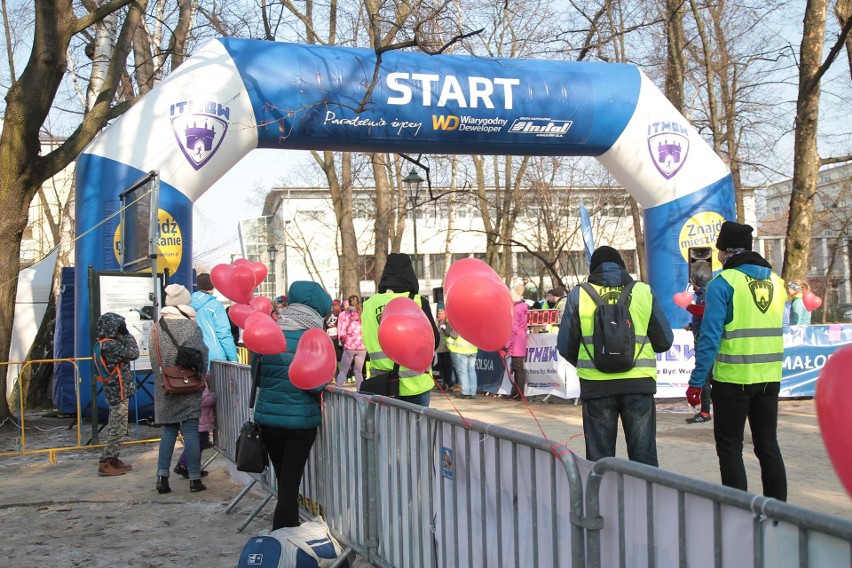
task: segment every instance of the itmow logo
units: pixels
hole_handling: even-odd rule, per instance
[[[228,107],[212,101],[201,102],[189,100],[176,103],[170,106],[170,115],[172,128],[181,150],[194,169],[198,170],[208,162],[216,152],[223,141],[228,128],[230,111]]]
[[[689,150],[689,139],[687,127],[674,122],[656,122],[649,124],[647,137],[648,141],[648,148],[653,162],[656,168],[665,179],[670,179],[680,171],[687,159]]]

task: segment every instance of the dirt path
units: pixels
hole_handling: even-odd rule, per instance
[[[211,463],[206,492],[189,493],[188,482],[172,476],[172,493],[160,496],[154,489],[157,449],[155,444],[125,446],[121,457],[135,468],[123,477],[97,478],[97,454],[93,451],[61,452],[57,464],[48,463],[47,455],[0,457],[0,540],[4,565],[19,567],[67,566],[104,567],[127,566],[156,568],[170,566],[233,567],[248,536],[271,525],[271,503],[243,533],[236,532],[260,497],[250,493],[231,514],[224,514],[227,505],[243,486],[233,481],[226,461],[220,458]],[[819,434],[812,400],[782,402],[780,438],[787,466],[791,502],[852,521],[852,504],[830,466]],[[658,409],[658,443],[661,465],[666,469],[714,483],[718,482],[718,467],[713,446],[712,424],[688,425],[683,420],[692,414],[683,404],[661,403]],[[506,400],[451,400],[466,416],[539,435],[538,427],[524,406]],[[583,455],[580,408],[569,404],[532,404],[531,408],[547,435]],[[68,419],[28,418],[28,436],[30,448],[47,438],[59,443],[73,443],[74,433],[66,429]],[[759,468],[748,447],[746,457],[751,489],[760,491]],[[0,452],[15,449],[15,434],[5,429],[0,432]],[[431,406],[455,413],[449,400],[436,395]],[[157,436],[158,429],[141,429],[142,436]]]

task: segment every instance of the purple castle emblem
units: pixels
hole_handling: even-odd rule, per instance
[[[680,171],[687,159],[689,148],[689,138],[688,131],[685,126],[672,122],[657,122],[649,124],[648,131],[648,149],[655,167],[665,179],[670,179]]]
[[[210,160],[219,148],[228,129],[230,109],[214,102],[207,102],[185,101],[170,106],[172,128],[181,151],[195,170],[199,170]]]

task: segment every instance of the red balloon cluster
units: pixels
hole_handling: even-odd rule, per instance
[[[216,289],[226,297],[235,302],[229,310],[229,316],[232,322],[244,330],[243,341],[248,349],[258,354],[276,354],[286,351],[286,343],[282,331],[271,317],[272,305],[268,298],[261,296],[253,296],[254,290],[267,276],[268,268],[261,262],[251,262],[245,259],[236,259],[232,265],[222,264],[214,266],[210,272],[211,280]]]
[[[465,258],[454,263],[449,269],[444,282],[445,310],[450,323],[460,336],[484,351],[496,351],[505,346],[511,335],[513,316],[513,303],[509,290],[494,270],[483,261],[472,258]]]
[[[392,360],[401,366],[420,372],[425,372],[430,366],[433,360],[434,344],[434,336],[431,324],[420,306],[408,297],[399,297],[390,301],[383,309],[378,331],[378,341],[384,353]]]
[[[673,299],[674,303],[680,307],[684,308],[692,302],[693,298],[693,292],[686,291],[674,294]]]
[[[330,382],[336,373],[337,363],[335,350],[330,338],[323,330],[316,328],[310,328],[304,332],[297,345],[294,357],[290,364],[288,373],[291,383],[298,388],[309,390],[322,386]]]
[[[821,298],[809,290],[802,293],[802,299],[804,306],[809,312],[814,310],[818,308],[822,305],[822,298]]]
[[[850,388],[848,370],[852,365],[852,346],[847,346],[838,350],[831,355],[820,373],[816,386],[815,398],[818,422],[826,450],[836,472],[848,494],[852,497],[852,431],[848,424],[848,411],[852,403],[852,388]]]

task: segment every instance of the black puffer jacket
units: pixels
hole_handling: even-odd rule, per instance
[[[139,351],[136,340],[127,330],[125,320],[122,316],[108,311],[99,317],[96,324],[96,334],[100,349],[100,355],[102,359],[93,366],[97,376],[99,367],[110,378],[104,384],[104,394],[108,405],[114,405],[132,396],[137,391],[133,373],[129,362],[138,359]],[[97,349],[93,348],[93,353],[97,354]]]

